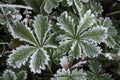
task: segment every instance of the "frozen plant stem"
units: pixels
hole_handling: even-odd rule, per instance
[[[5,7],[16,8],[20,8],[32,10],[32,8],[28,6],[19,5],[7,4],[0,4],[0,7]]]
[[[9,44],[6,42],[0,42],[0,45]]]

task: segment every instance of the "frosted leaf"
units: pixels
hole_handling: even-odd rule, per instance
[[[31,57],[30,63],[29,67],[30,67],[32,72],[37,73],[41,73],[41,69],[44,70],[45,69],[45,65],[48,65],[49,57],[47,54],[47,53],[44,49],[40,48],[42,49],[38,49]]]

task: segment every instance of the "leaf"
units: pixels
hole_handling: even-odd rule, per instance
[[[67,4],[70,6],[72,6],[74,2],[74,0],[67,0]]]
[[[16,76],[17,76],[17,80],[26,80],[27,78],[27,73],[26,72],[22,70],[21,72],[20,70],[19,74],[18,72]]]
[[[117,31],[115,28],[115,26],[110,26],[108,29],[108,35],[113,36],[117,35],[118,32]]]
[[[21,46],[15,50],[12,51],[13,53],[9,55],[8,61],[7,59],[9,65],[14,67],[14,68],[18,67],[18,68],[22,66],[23,64],[24,66],[27,60],[28,62],[28,59],[33,52],[34,54],[34,52],[36,48],[31,46]]]
[[[70,16],[68,16],[68,13],[66,11],[62,13],[60,17],[57,18],[58,22],[57,25],[59,25],[61,29],[62,29],[66,32],[71,36],[74,36],[75,34],[75,26],[74,19]]]
[[[10,70],[5,70],[3,74],[3,76],[4,80],[16,80],[16,76],[14,72]]]
[[[96,27],[93,27],[95,28],[90,29],[82,34],[81,37],[83,39],[88,39],[93,41],[94,42],[99,42],[105,39],[107,35],[107,29],[103,27],[98,27],[100,26]]]
[[[36,45],[37,43],[32,31],[31,31],[29,27],[27,27],[23,24],[19,22],[16,22],[16,25],[13,27],[12,28],[14,32],[14,36],[15,34],[16,38],[21,38],[19,39],[30,43],[31,44]]]
[[[43,69],[45,69],[45,65],[48,65],[49,57],[47,54],[47,52],[43,49],[41,48],[37,50],[31,57],[30,63],[29,67],[30,67],[32,72],[37,73],[41,73],[41,69],[45,70]]]
[[[101,64],[100,63],[97,59],[93,59],[95,60],[90,61],[89,67],[92,72],[96,74],[100,74],[99,73],[101,69]]]
[[[82,0],[74,0],[75,6],[77,10],[80,17],[81,18],[83,16],[84,12],[83,7],[84,7],[81,1]]]
[[[112,36],[109,35],[104,41],[109,48],[114,48],[116,45],[117,44],[115,40]]]
[[[35,33],[37,36],[37,38],[41,46],[43,46],[44,43],[46,39],[47,36],[47,32],[48,33],[50,29],[50,25],[48,19],[48,17],[47,16],[39,15],[37,17],[36,16],[33,24]]]
[[[51,48],[57,48],[58,44],[58,42],[56,42],[56,38],[57,34],[56,33],[52,33],[46,40],[44,44],[44,47]]]
[[[101,65],[98,60],[97,62],[97,59],[93,59],[95,60],[90,61],[90,63],[89,67],[91,71],[92,72],[89,71],[87,72],[88,80],[112,80],[108,74],[103,74],[105,73],[101,74],[100,71],[101,73]]]
[[[61,41],[60,43],[60,47],[67,51],[68,50],[70,50],[71,45],[72,47],[72,42],[74,41],[71,40],[67,40],[65,41]]]
[[[55,75],[54,75],[56,79],[57,80],[71,80],[70,77],[70,70],[60,69],[59,69]]]
[[[60,66],[61,64],[62,68],[66,69],[70,66],[68,66],[70,61],[69,62],[69,58],[67,56],[63,56],[60,60]]]
[[[81,57],[82,51],[81,52],[81,47],[78,41],[74,41],[72,44],[71,48],[71,52],[72,56],[76,57],[77,58]]]
[[[60,57],[61,59],[64,54],[63,50],[59,48],[58,48],[54,50],[53,49],[53,53],[51,59],[56,65],[59,65]]]
[[[92,6],[92,10],[95,15],[102,14],[103,10],[103,8],[100,3],[93,2]]]
[[[92,26],[95,22],[95,17],[92,13],[91,15],[91,10],[89,10],[83,15],[85,16],[81,18],[79,22],[79,25],[77,27],[77,34],[80,35],[81,35],[82,32],[90,28],[91,26],[92,28]],[[78,0],[76,0],[76,1],[77,1]]]
[[[58,73],[54,75],[56,79],[57,80],[86,80],[86,73],[84,73],[82,69],[80,70],[74,69],[71,73],[69,69],[68,70],[62,69],[63,70],[60,69],[56,72]]]
[[[60,4],[58,3],[64,1],[62,0],[46,0],[44,7],[45,12],[50,13],[51,13],[53,8],[55,8]]]
[[[87,74],[85,72],[84,73],[82,69],[78,70],[76,69],[74,70],[73,70],[71,74],[72,80],[88,80],[86,78]]]
[[[100,53],[101,53],[101,49],[97,46],[98,45],[92,42],[82,41],[81,44],[83,52],[84,53],[88,56],[91,57],[93,57]]]

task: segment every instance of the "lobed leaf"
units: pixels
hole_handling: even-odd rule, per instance
[[[14,67],[14,68],[18,67],[18,68],[22,66],[23,64],[24,66],[26,62],[32,53],[34,53],[34,52],[36,48],[31,46],[21,46],[15,50],[12,51],[13,53],[9,55],[8,61],[7,59],[9,65]]]
[[[91,15],[91,10],[89,10],[83,15],[85,16],[81,18],[79,22],[79,25],[77,27],[77,35],[81,35],[82,32],[90,28],[91,26],[92,28],[92,26],[95,22],[95,17],[92,13]]]
[[[30,63],[29,67],[30,67],[32,72],[37,73],[41,73],[41,69],[45,69],[45,65],[48,65],[49,57],[47,54],[46,50],[45,50],[41,48],[37,50],[31,57]]]
[[[58,73],[54,75],[56,80],[86,80],[86,73],[84,73],[82,69],[80,70],[75,69],[70,72],[69,68],[68,70],[62,69],[63,70],[60,69],[56,72]]]
[[[6,80],[16,80],[17,79],[15,73],[14,72],[10,70],[5,70],[7,71],[4,71],[3,75],[3,79]]]
[[[116,45],[117,44],[115,40],[112,36],[109,35],[104,41],[109,48],[114,48]]]
[[[76,58],[82,57],[81,56],[82,53],[81,46],[78,41],[74,41],[72,44],[71,49],[71,55],[75,57]]]
[[[101,27],[97,26],[99,27],[95,27],[91,29],[90,29],[82,34],[81,37],[82,39],[86,39],[91,40],[94,42],[100,42],[100,41],[105,39],[107,35],[107,28]]]
[[[16,77],[17,75],[17,80],[26,80],[27,79],[27,75],[26,71],[22,71],[24,70],[20,71],[21,72],[17,73]]]
[[[97,46],[98,45],[94,43],[89,41],[82,41],[81,44],[83,52],[84,53],[88,56],[91,57],[93,57],[100,53],[101,53],[101,49]]]
[[[61,29],[62,29],[66,32],[71,36],[74,36],[75,34],[75,25],[74,20],[71,16],[70,17],[66,11],[62,13],[60,17],[57,18],[58,22],[57,25],[59,25]]]
[[[48,19],[48,17],[47,16],[39,15],[37,17],[36,16],[33,24],[35,33],[37,36],[37,38],[40,44],[40,46],[44,46],[43,45],[47,36],[47,32],[48,33],[50,29],[50,25]]]
[[[74,70],[73,70],[71,74],[72,80],[87,80],[86,76],[88,75],[84,72],[83,71],[82,69],[78,70],[76,69]]]
[[[55,8],[60,4],[58,3],[64,1],[62,0],[46,0],[45,3],[44,8],[45,12],[50,13],[51,13],[53,8]]]
[[[80,1],[82,0],[74,0],[75,6],[77,10],[80,17],[80,19],[83,15],[83,7],[84,7],[82,2]]]
[[[31,44],[36,45],[37,43],[37,42],[34,36],[32,31],[31,31],[29,27],[27,27],[23,24],[19,22],[16,22],[16,25],[13,27],[12,28],[14,32],[14,35],[16,35],[16,37],[21,39],[22,40],[30,43]]]

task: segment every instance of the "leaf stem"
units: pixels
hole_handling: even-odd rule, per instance
[[[116,12],[112,12],[108,14],[105,15],[110,16],[117,14],[119,14],[120,12],[120,11],[114,11]]]
[[[7,4],[0,4],[0,7],[5,7],[16,8],[20,8],[32,10],[32,7],[20,5]]]

